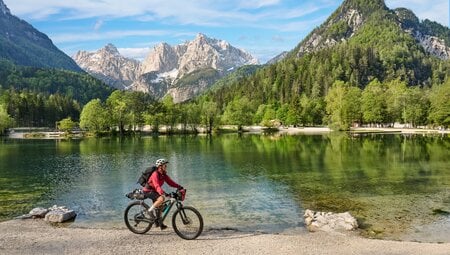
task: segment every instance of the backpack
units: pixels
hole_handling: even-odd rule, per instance
[[[148,167],[144,172],[143,171],[137,182],[138,183],[143,187],[148,187],[148,180],[153,173],[154,172],[158,169],[157,168],[156,166],[150,166],[152,167]]]

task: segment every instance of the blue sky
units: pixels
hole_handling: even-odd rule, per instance
[[[234,46],[248,51],[263,63],[283,51],[291,50],[311,31],[325,20],[344,0],[192,0],[81,0],[73,1],[51,0],[3,0],[13,14],[30,23],[36,28],[50,37],[56,46],[72,57],[78,50],[95,51],[109,43],[114,44],[124,56],[139,59],[144,58],[155,44],[165,42],[174,45],[194,39],[198,32],[213,38],[225,40]],[[414,11],[421,21],[426,18],[449,26],[449,0],[384,0],[389,8],[406,7]]]

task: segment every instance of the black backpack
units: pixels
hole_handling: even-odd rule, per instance
[[[157,168],[156,166],[152,166],[150,167],[149,167],[142,173],[137,182],[138,183],[143,187],[148,186],[148,180],[153,173],[154,172],[158,169]]]

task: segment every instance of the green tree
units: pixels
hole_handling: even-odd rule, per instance
[[[118,127],[120,135],[124,135],[125,131],[125,126],[131,123],[132,116],[129,110],[129,106],[127,103],[127,99],[125,95],[126,92],[122,91],[114,91],[108,98],[106,101],[109,111],[111,115],[112,124]]]
[[[100,132],[104,131],[108,128],[110,117],[109,113],[102,104],[100,99],[93,99],[84,106],[80,115],[80,128],[85,129],[98,134]]]
[[[262,120],[260,124],[263,126],[268,127],[272,127],[274,126],[274,122],[277,118],[276,113],[277,113],[274,106],[272,105],[268,105],[265,109]]]
[[[341,81],[336,81],[328,92],[326,99],[326,109],[328,116],[328,122],[331,128],[338,130],[347,130],[351,127],[352,123],[359,121],[361,117],[360,106],[360,102],[361,92],[358,88],[349,86],[345,83]]]
[[[437,85],[432,88],[430,95],[430,110],[428,118],[430,123],[434,125],[442,126],[446,127],[450,126],[450,78],[445,83],[441,85]]]
[[[254,110],[252,109],[252,105],[247,97],[242,97],[233,100],[227,105],[223,114],[222,119],[222,123],[226,124],[237,125],[238,131],[242,131],[242,125],[248,125],[252,123],[253,115]]]
[[[180,110],[178,106],[173,102],[173,98],[170,96],[166,96],[165,98],[164,96],[162,103],[165,110],[163,118],[163,121],[166,126],[166,128],[168,133],[172,133],[174,131],[176,124],[180,121],[179,116],[180,118]]]
[[[261,123],[263,119],[264,114],[267,107],[267,105],[265,104],[260,104],[257,109],[257,110],[254,115],[253,122],[256,123]]]
[[[68,117],[64,119],[58,122],[57,121],[57,125],[58,129],[64,131],[66,133],[70,133],[77,125],[77,123],[72,120],[71,117]]]
[[[421,89],[417,87],[411,87],[407,89],[407,94],[405,104],[405,109],[403,112],[403,118],[406,123],[410,123],[414,128],[418,125],[424,125],[427,119],[429,107],[430,104],[426,93]]]
[[[212,132],[214,127],[216,126],[219,119],[219,109],[217,103],[210,101],[203,101],[201,105],[201,123],[206,126],[206,130],[208,134]]]
[[[386,113],[386,106],[384,90],[383,86],[376,78],[366,86],[362,93],[361,104],[363,121],[366,123],[383,123],[385,119]]]
[[[405,105],[407,92],[407,84],[403,81],[398,79],[387,83],[386,85],[387,89],[385,93],[386,107],[386,113],[387,115],[385,120],[391,123],[398,122],[402,121],[402,115],[405,109]]]
[[[282,107],[278,107],[278,109],[276,111],[276,118],[281,121],[282,124],[285,125],[286,125],[286,121],[289,109],[289,104],[284,104],[280,106]],[[255,123],[257,123],[256,121]]]
[[[13,122],[14,122],[13,118],[10,117],[6,110],[6,106],[5,108],[1,103],[0,106],[0,135],[3,135],[6,129],[12,126]]]
[[[197,128],[201,121],[201,109],[200,105],[195,103],[191,103],[191,104],[186,105],[184,111],[186,112],[187,118],[187,124],[193,132],[198,133]]]
[[[130,129],[134,131],[139,128],[145,124],[145,122],[143,114],[148,111],[149,106],[153,101],[150,95],[142,92],[132,91],[126,91],[123,97],[128,110],[129,120]]]
[[[294,103],[290,103],[289,106],[286,116],[285,123],[287,125],[297,125],[301,122],[299,108]]]

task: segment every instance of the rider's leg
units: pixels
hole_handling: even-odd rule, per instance
[[[149,210],[147,211],[152,212],[157,208],[160,208],[164,201],[164,196],[159,196],[153,203]]]
[[[160,223],[161,218],[163,203],[165,201],[165,197],[163,196],[159,196],[153,204],[151,208],[149,210],[150,213],[154,213],[152,212],[155,211],[156,219],[156,226],[161,228],[162,231],[168,227],[161,222]],[[154,210],[157,209],[159,210]]]

